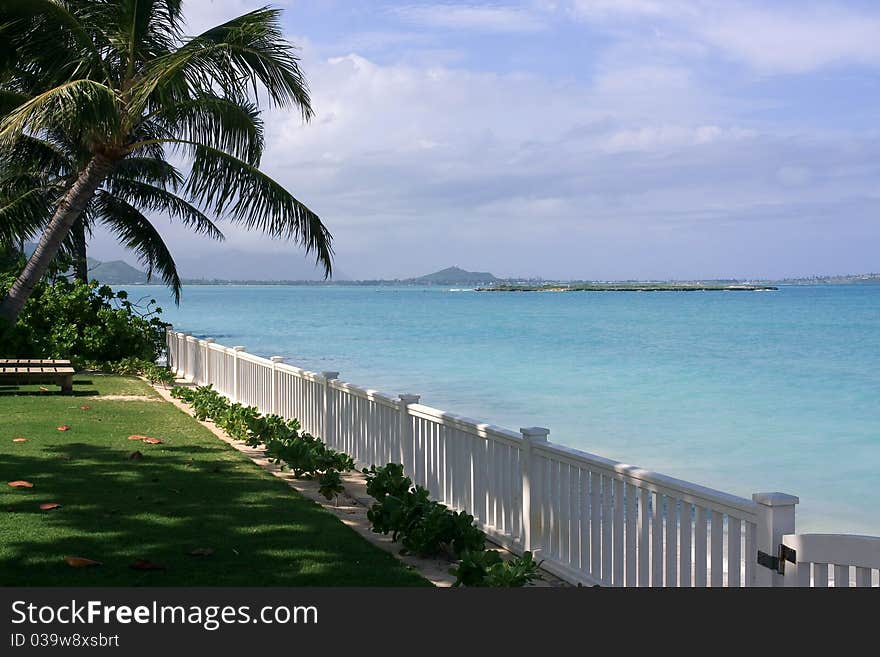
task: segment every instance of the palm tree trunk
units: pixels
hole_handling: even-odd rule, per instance
[[[114,162],[103,155],[95,155],[88,164],[61,200],[48,225],[42,234],[36,249],[28,261],[25,267],[0,304],[0,316],[14,323],[39,280],[43,277],[69,231],[110,171]]]
[[[70,229],[73,245],[73,275],[75,281],[88,284],[88,273],[87,250],[85,230],[85,226],[83,220],[77,220]]]

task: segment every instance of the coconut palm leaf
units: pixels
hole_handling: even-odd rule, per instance
[[[219,241],[225,240],[223,233],[209,218],[193,205],[166,189],[133,179],[114,177],[110,183],[109,190],[112,195],[129,203],[143,211],[162,213],[170,217],[180,219],[182,223],[197,233]]]
[[[145,267],[148,279],[155,273],[159,274],[165,284],[171,289],[175,303],[179,303],[181,283],[174,260],[160,234],[152,224],[137,208],[105,191],[101,190],[96,193],[94,210],[96,219],[106,226],[126,248],[136,254],[141,265]]]
[[[258,229],[275,238],[293,238],[300,242],[308,253],[315,252],[316,263],[322,265],[327,276],[332,273],[332,238],[316,214],[295,198],[282,186],[255,167],[218,149],[198,144],[189,144],[193,152],[193,162],[185,189],[192,198],[198,199],[214,212],[226,216],[249,229]]]
[[[176,139],[208,145],[231,154],[258,167],[264,144],[263,126],[257,106],[253,103],[246,101],[236,102],[211,94],[204,94],[190,100],[179,103],[157,116],[157,120],[164,121],[169,134],[173,133]]]
[[[91,80],[76,80],[59,85],[38,95],[17,107],[0,120],[0,145],[10,144],[25,132],[38,133],[48,130],[60,130],[69,134],[76,134],[84,129],[93,133],[111,135],[118,131],[119,125],[115,92],[105,85]]]
[[[210,93],[214,88],[219,88],[225,97],[239,101],[250,91],[256,98],[261,90],[265,91],[271,103],[277,106],[297,105],[305,120],[313,116],[307,84],[292,47],[283,37],[279,21],[279,10],[266,7],[250,12],[211,29],[189,40],[176,50],[154,60],[145,68],[132,95],[134,105],[138,107],[153,103],[165,105]]]
[[[118,163],[111,177],[111,181],[117,178],[129,179],[156,185],[166,189],[176,190],[184,183],[185,178],[173,165],[163,159],[150,157],[128,157]]]

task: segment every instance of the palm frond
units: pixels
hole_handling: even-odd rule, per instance
[[[165,189],[132,179],[116,177],[110,181],[109,192],[114,196],[127,202],[140,209],[152,212],[162,212],[173,218],[178,218],[185,225],[197,234],[201,234],[218,241],[223,241],[225,237],[218,227],[204,214],[197,208],[185,200]]]
[[[0,118],[6,115],[29,100],[31,96],[25,93],[11,89],[4,88],[0,88]]]
[[[34,97],[11,112],[0,121],[0,143],[8,142],[24,132],[38,132],[55,129],[71,135],[80,133],[84,125],[91,130],[107,135],[116,132],[119,124],[115,92],[103,84],[90,80],[81,79],[68,82],[53,88]]]
[[[235,102],[225,98],[211,94],[204,94],[191,100],[176,104],[158,117],[167,123],[168,131],[174,133],[178,138],[188,141],[201,143],[227,152],[257,167],[264,147],[263,126],[257,106],[253,103],[246,101]]]
[[[184,176],[170,163],[163,159],[152,157],[139,157],[129,156],[118,163],[110,176],[110,185],[114,179],[119,178],[143,182],[158,186],[164,189],[176,190],[184,183]]]
[[[135,253],[141,265],[147,269],[148,278],[152,277],[154,272],[158,272],[164,282],[172,291],[175,303],[179,303],[181,286],[181,281],[173,257],[156,229],[140,211],[128,203],[100,189],[94,198],[96,219],[105,225],[125,247]]]
[[[25,169],[35,173],[41,172],[58,176],[64,176],[73,171],[76,165],[68,152],[52,141],[27,134],[22,134],[12,142],[0,146],[0,168],[7,169],[12,168]]]
[[[16,59],[27,64],[37,64],[43,80],[53,80],[52,85],[68,77],[90,77],[97,73],[106,82],[110,82],[111,77],[100,52],[100,47],[105,45],[101,30],[94,28],[103,24],[112,7],[100,2],[62,2],[50,0],[4,0],[0,13],[10,44],[16,51]]]
[[[12,244],[33,239],[40,234],[47,222],[56,196],[52,190],[41,187],[34,187],[9,196],[0,191],[0,243]]]
[[[125,70],[124,77],[129,80],[139,71],[144,62],[173,51],[181,38],[182,19],[179,1],[171,2],[164,0],[117,0],[112,22],[106,29],[107,36],[115,49],[120,71]]]
[[[299,59],[290,43],[284,39],[279,19],[279,9],[263,8],[242,15],[192,38],[173,53],[155,59],[143,73],[133,97],[137,106],[145,106],[150,103],[167,106],[220,89],[223,96],[238,101],[252,93],[255,98],[262,88],[274,106],[298,106],[304,119],[308,120],[313,115],[307,82],[299,66]]]
[[[294,197],[278,183],[255,167],[224,152],[201,144],[192,144],[193,162],[185,189],[186,193],[219,215],[227,215],[231,220],[242,224],[249,229],[258,229],[273,237],[294,239],[304,247],[307,253],[314,253],[318,264],[322,266],[327,278],[332,274],[332,237],[317,215]]]

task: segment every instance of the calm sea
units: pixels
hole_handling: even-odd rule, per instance
[[[786,287],[777,292],[594,293],[480,293],[443,288],[188,286],[177,309],[160,287],[143,289],[163,302],[166,317],[180,329],[230,345],[244,345],[252,354],[286,356],[289,362],[313,370],[339,370],[341,379],[390,393],[417,392],[425,404],[511,428],[538,425],[551,428],[551,440],[744,496],[757,491],[780,491],[800,495],[799,530],[880,533],[880,286]]]

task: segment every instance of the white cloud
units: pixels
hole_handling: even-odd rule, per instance
[[[659,2],[652,0],[572,0],[567,7],[571,15],[600,29],[611,30],[620,40],[638,42],[642,51],[647,46],[679,41],[694,44],[702,44],[723,57],[742,63],[763,74],[794,74],[810,72],[824,67],[850,64],[880,66],[880,11],[876,8],[859,10],[828,2],[764,3],[707,0],[685,3],[675,1]]]
[[[858,13],[848,9],[798,7],[790,9],[746,9],[720,17],[708,16],[694,27],[697,36],[720,50],[729,57],[741,61],[763,73],[804,73],[828,66],[850,64],[880,66],[880,13]]]
[[[539,15],[523,8],[497,5],[455,4],[420,4],[392,8],[393,13],[407,22],[429,27],[504,33],[524,33],[540,31],[546,28]]]
[[[185,0],[183,4],[184,14],[186,18],[186,33],[192,35],[198,34],[210,28],[246,13],[260,8],[270,4],[274,7],[285,8],[291,4],[290,0],[275,0],[270,3],[259,0]]]
[[[684,8],[680,3],[668,1],[660,2],[653,0],[572,0],[570,10],[577,16],[588,18],[600,18],[644,16],[662,16],[672,12],[677,14]]]

